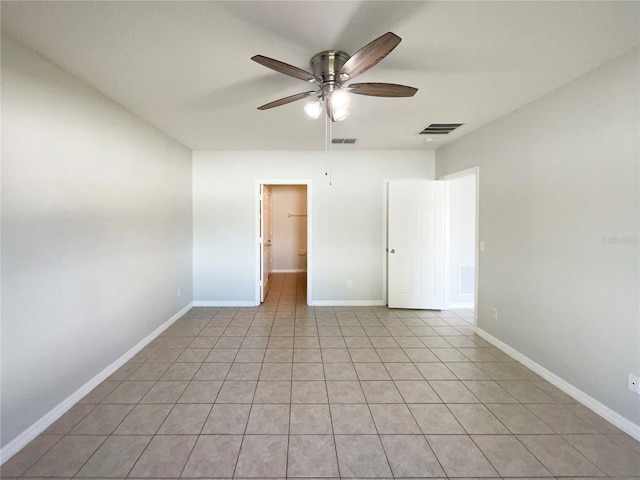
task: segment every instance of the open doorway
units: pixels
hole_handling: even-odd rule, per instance
[[[311,302],[311,254],[311,183],[307,180],[300,181],[292,180],[266,180],[257,182],[256,189],[256,305],[261,305],[269,296],[270,280],[281,274],[296,274],[297,278],[305,276],[303,284],[306,288],[306,303]]]
[[[478,172],[478,167],[469,169],[444,176],[439,179],[447,181],[445,241],[445,308],[452,310],[472,311],[475,324],[477,305],[478,275]]]

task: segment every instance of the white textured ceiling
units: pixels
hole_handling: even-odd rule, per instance
[[[356,137],[359,143],[341,149],[433,149],[517,108],[636,47],[640,38],[640,2],[517,1],[427,2],[374,1],[342,2],[142,1],[2,2],[2,29],[68,71],[194,150],[250,149],[324,149],[324,120],[309,120],[303,113],[304,100],[267,111],[257,111],[256,106],[309,89],[304,82],[281,75],[249,60],[252,55],[263,54],[308,70],[310,57],[321,50],[340,49],[350,54],[389,30],[403,38],[401,44],[377,66],[358,77],[358,81],[388,82],[411,85],[420,89],[414,98],[390,99],[352,95],[351,117],[333,125],[335,137]],[[465,123],[460,129],[427,145],[417,133],[430,123]]]

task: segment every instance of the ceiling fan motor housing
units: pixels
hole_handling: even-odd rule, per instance
[[[331,50],[321,52],[313,56],[310,62],[312,67],[312,71],[314,75],[322,79],[322,94],[329,93],[342,83],[343,80],[337,78],[338,73],[342,67],[350,57],[347,53],[335,50]]]

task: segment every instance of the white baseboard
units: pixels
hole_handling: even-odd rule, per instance
[[[194,301],[193,304],[194,307],[254,307],[260,305],[253,301]]]
[[[6,445],[0,451],[0,465],[7,461],[56,421],[87,394],[111,375],[132,358],[178,319],[184,315],[194,305],[190,303],[179,311],[112,363],[34,423]]]
[[[382,300],[326,300],[324,301],[313,301],[309,302],[309,306],[383,306],[387,304]]]
[[[302,273],[308,271],[305,269],[274,269],[270,272],[273,273]]]
[[[475,331],[480,336],[513,358],[518,361],[561,390],[611,423],[640,442],[640,425],[635,424],[584,392],[545,368],[500,340],[480,328],[476,327]]]

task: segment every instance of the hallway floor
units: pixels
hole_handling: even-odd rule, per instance
[[[308,477],[343,478],[496,477],[640,477],[640,444],[477,336],[473,335],[472,311],[424,311],[392,310],[385,307],[307,307],[305,274],[273,274],[267,300],[258,308],[194,308],[3,466],[2,477],[75,478],[281,478]]]

